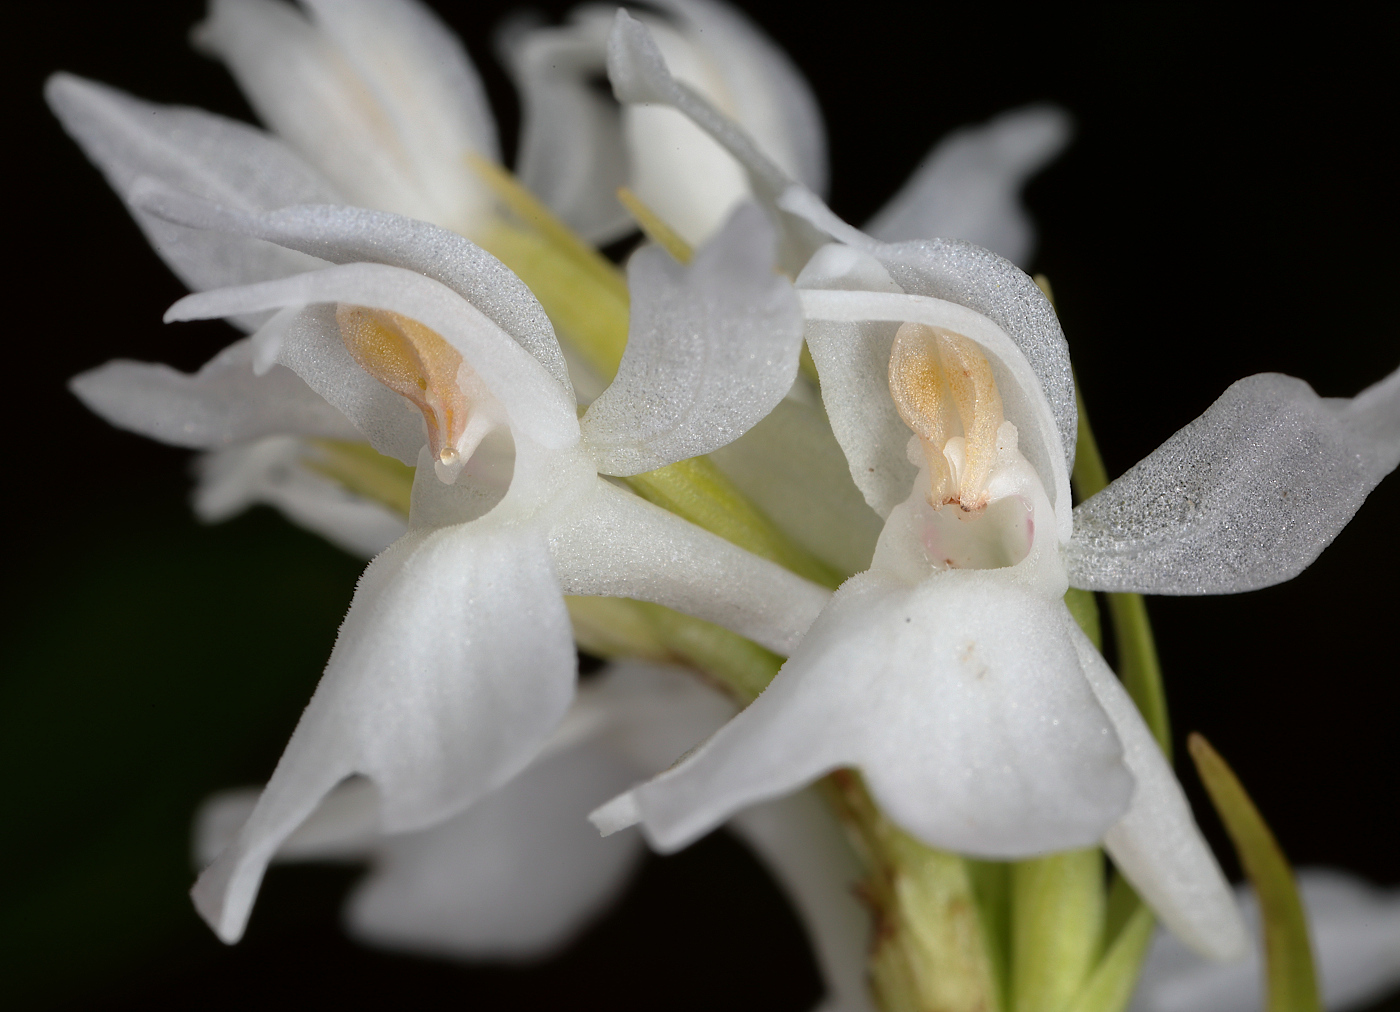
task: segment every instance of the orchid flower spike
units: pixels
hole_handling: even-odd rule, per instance
[[[615,85],[638,100],[669,101],[730,142],[781,213],[798,222],[789,239],[821,234],[841,241],[818,248],[797,278],[823,402],[856,484],[885,524],[870,568],[844,584],[765,693],[683,763],[602,807],[593,817],[604,832],[639,822],[663,852],[684,846],[736,811],[794,790],[839,767],[858,767],[883,811],[924,843],[968,854],[1010,859],[1102,842],[1116,864],[1174,932],[1213,959],[1241,955],[1247,938],[1238,910],[1170,768],[1135,706],[1062,603],[1068,586],[1153,593],[1221,593],[1266,586],[1297,575],[1343,527],[1369,490],[1400,462],[1400,371],[1350,401],[1321,400],[1303,382],[1269,374],[1243,380],[1154,454],[1074,511],[1069,494],[1077,418],[1068,350],[1051,305],[1032,280],[996,254],[955,239],[884,244],[847,225],[759,156],[739,131],[668,78],[639,26],[619,14],[612,55]]]
[[[734,715],[734,703],[681,669],[630,662],[615,664],[582,685],[569,712],[527,770],[462,814],[425,830],[391,835],[378,831],[378,791],[368,780],[350,779],[331,793],[277,852],[277,861],[368,860],[372,870],[346,901],[348,931],[367,944],[456,959],[519,961],[541,958],[565,946],[622,895],[646,848],[636,831],[600,838],[584,818],[589,809],[624,787],[664,768]],[[772,871],[806,925],[828,992],[822,1010],[852,1012],[870,1009],[863,976],[871,920],[855,895],[860,868],[833,816],[813,793],[805,792],[740,814],[728,825]],[[195,851],[201,862],[210,861],[230,844],[257,804],[258,789],[223,792],[208,800],[196,820]]]
[[[554,332],[528,289],[493,258],[460,236],[394,215],[341,207],[295,207],[260,215],[230,210],[148,180],[133,191],[143,212],[186,228],[226,231],[340,263],[282,280],[188,296],[170,309],[170,321],[273,312],[267,324],[193,378],[137,363],[111,363],[73,381],[78,395],[115,424],[179,442],[230,445],[275,432],[299,436],[356,431],[380,453],[416,467],[407,534],[370,564],[360,584],[323,679],[266,790],[237,839],[196,885],[196,903],[223,939],[239,938],[266,862],[336,785],[353,774],[367,777],[378,789],[381,829],[393,832],[423,828],[449,818],[510,779],[532,760],[566,712],[574,689],[576,659],[563,593],[649,600],[713,621],[782,653],[791,651],[829,593],[604,481],[599,474],[633,474],[706,452],[744,432],[781,400],[796,374],[802,322],[793,285],[773,270],[774,232],[758,209],[743,206],[687,267],[645,250],[630,265],[632,325],[619,375],[580,421]]]

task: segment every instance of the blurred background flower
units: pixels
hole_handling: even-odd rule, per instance
[[[158,321],[185,288],[158,262],[120,204],[41,103],[45,75],[63,68],[143,96],[253,118],[228,74],[186,45],[202,2],[145,6],[54,3],[30,10],[7,65],[14,189],[11,360],[7,428],[35,433],[5,469],[12,508],[6,664],[0,683],[0,766],[9,772],[0,929],[0,993],[9,1007],[103,1009],[425,1005],[809,1009],[821,987],[800,926],[745,845],[722,831],[674,858],[648,858],[627,896],[573,946],[533,968],[460,966],[362,949],[339,931],[341,902],[360,870],[290,865],[273,870],[244,943],[225,949],[199,923],[189,902],[191,816],[209,792],[264,781],[319,674],[361,565],[262,507],[222,526],[201,527],[187,508],[189,455],[106,427],[65,392],[66,378],[117,355],[195,368],[234,335],[219,321],[168,328]],[[850,17],[819,17],[776,2],[743,5],[811,80],[827,121],[833,210],[858,223],[879,209],[941,135],[1034,100],[1057,101],[1078,121],[1074,145],[1026,191],[1041,237],[1030,267],[1049,275],[1109,472],[1117,474],[1199,413],[1236,377],[1270,369],[1306,378],[1322,395],[1349,396],[1395,367],[1399,344],[1388,308],[1397,273],[1390,185],[1395,151],[1380,124],[1394,24],[1272,14],[1267,24],[1158,6],[1106,6],[1015,21],[1003,11],[865,4]],[[1384,483],[1329,550],[1296,581],[1247,596],[1150,600],[1177,734],[1199,729],[1232,761],[1295,863],[1340,866],[1379,884],[1400,884],[1395,805],[1400,779],[1393,584],[1376,560],[1400,560],[1400,483]],[[502,126],[502,150],[515,151],[519,108],[491,36],[517,3],[432,4],[466,40]],[[1203,825],[1231,875],[1239,870],[1193,774],[1181,770]],[[568,3],[532,5],[557,18]]]

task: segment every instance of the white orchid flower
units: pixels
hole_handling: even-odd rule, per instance
[[[74,381],[79,396],[115,424],[186,445],[232,445],[268,435],[336,436],[350,426],[382,453],[417,466],[407,534],[373,562],[361,582],[323,679],[258,806],[234,845],[205,872],[196,888],[196,903],[224,939],[239,937],[266,861],[336,784],[355,773],[373,780],[381,795],[381,828],[400,832],[441,822],[510,779],[532,759],[562,717],[572,696],[576,661],[563,593],[623,596],[659,603],[714,621],[779,652],[791,651],[829,593],[603,481],[599,473],[630,475],[705,452],[745,431],[780,401],[796,374],[801,317],[791,284],[773,271],[773,233],[760,211],[744,207],[687,268],[653,248],[630,262],[632,321],[627,350],[615,381],[579,421],[560,350],[542,310],[521,282],[469,241],[427,224],[379,212],[320,205],[254,215],[212,205],[150,181],[134,191],[145,211],[188,228],[220,229],[344,263],[276,281],[188,296],[166,315],[173,320],[275,312],[267,324],[192,377],[134,363],[111,363]]]
[[[682,847],[744,806],[780,796],[844,765],[861,769],[881,809],[925,843],[962,853],[1010,859],[1102,842],[1116,864],[1172,930],[1198,951],[1219,959],[1243,954],[1247,937],[1234,902],[1168,764],[1133,703],[1062,603],[1067,587],[1152,593],[1223,593],[1266,586],[1296,576],[1344,526],[1371,488],[1400,462],[1400,371],[1350,401],[1322,400],[1300,381],[1265,374],[1236,383],[1207,413],[1094,498],[1072,511],[1069,485],[1077,417],[1068,352],[1052,307],[1034,283],[1006,260],[962,241],[881,243],[844,224],[761,155],[743,132],[670,78],[643,28],[619,13],[609,63],[620,95],[686,110],[742,160],[787,224],[790,251],[824,233],[845,242],[820,249],[800,274],[808,342],[821,377],[821,395],[856,484],[886,522],[870,568],[845,583],[765,693],[686,761],[594,813],[604,831],[640,822],[659,850]]]
[[[564,947],[619,897],[639,863],[645,846],[635,831],[600,838],[586,820],[587,811],[617,791],[661,769],[709,735],[734,713],[734,704],[681,669],[631,662],[613,665],[583,685],[568,714],[533,763],[516,778],[462,814],[424,831],[387,835],[378,830],[378,791],[368,780],[350,780],[335,790],[278,850],[278,861],[337,860],[369,861],[372,869],[347,900],[346,925],[351,934],[367,944],[453,959],[523,961],[544,957]],[[860,869],[836,821],[816,797],[808,791],[740,814],[729,825],[771,870],[805,922],[829,993],[822,1010],[851,1012],[870,1008],[863,976],[871,920],[855,896]],[[195,851],[200,864],[213,860],[234,838],[257,804],[258,789],[223,792],[208,800],[196,820]]]
[[[1400,891],[1380,889],[1343,872],[1322,868],[1302,868],[1297,871],[1298,890],[1306,909],[1324,1007],[1335,1012],[1348,1012],[1366,1007],[1400,985]],[[1255,940],[1247,959],[1225,966],[1204,961],[1165,932],[1154,940],[1129,1012],[1254,1012],[1264,1006],[1263,969],[1260,956],[1258,905],[1251,888],[1240,886],[1236,892]]]

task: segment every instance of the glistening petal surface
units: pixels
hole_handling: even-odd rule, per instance
[[[879,804],[898,824],[930,845],[975,855],[1014,857],[1092,844],[1125,812],[1134,786],[1112,725],[1082,677],[1078,657],[1063,628],[1060,605],[991,571],[949,571],[913,587],[873,571],[848,580],[765,692],[686,761],[630,793],[632,806],[653,844],[666,852],[682,847],[747,805],[781,796],[842,765],[860,768]]]
[[[343,206],[295,206],[264,214],[244,213],[147,180],[139,180],[132,188],[132,202],[153,216],[192,228],[254,237],[337,264],[357,262],[379,263],[415,271],[444,284],[463,297],[514,338],[564,386],[569,386],[567,368],[551,323],[526,285],[497,259],[462,236],[429,223],[386,212]]]
[[[682,266],[656,245],[634,254],[628,266],[631,312],[627,345],[615,380],[592,404],[582,420],[582,432],[603,474],[633,475],[714,450],[736,439],[769,413],[790,389],[795,378],[802,339],[802,315],[791,283],[774,271],[774,229],[755,204],[741,205],[715,239],[700,249],[691,264]]]
[[[1024,183],[1065,148],[1072,130],[1069,115],[1055,106],[1035,105],[1003,112],[986,123],[959,129],[943,138],[924,158],[901,189],[865,226],[865,232],[886,243],[940,237],[962,239],[990,250],[1024,268],[1035,248],[1035,225],[1019,198]]]
[[[196,906],[223,940],[240,938],[266,865],[282,843],[342,779],[357,773],[370,778],[381,792],[380,828],[390,832],[419,829],[450,817],[511,778],[531,760],[565,712],[574,690],[575,657],[569,623],[541,529],[515,523],[499,519],[408,535],[367,568],[320,683],[260,801],[234,844],[202,874],[194,890]]]
[[[1066,557],[1072,584],[1086,589],[1167,594],[1213,594],[1251,590],[1288,580],[1306,568],[1347,524],[1371,489],[1400,463],[1400,375],[1399,371],[1350,400],[1319,398],[1304,381],[1276,374],[1261,374],[1236,381],[1207,411],[1074,511],[1075,532]]]

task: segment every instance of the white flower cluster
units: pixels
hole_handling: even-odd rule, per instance
[[[1319,399],[1301,380],[1250,376],[1103,492],[1074,508],[1069,495],[1078,417],[1066,344],[1048,299],[1022,270],[1034,233],[1017,197],[1021,183],[1067,142],[1067,117],[1053,108],[1025,108],[947,138],[863,233],[822,204],[826,160],[820,115],[796,69],[740,14],[710,0],[653,0],[645,17],[587,7],[560,27],[510,26],[502,40],[525,110],[517,178],[554,216],[542,224],[500,187],[495,127],[473,67],[457,40],[414,0],[215,0],[195,40],[228,64],[268,131],[188,108],[156,106],[67,74],[49,81],[51,107],[125,200],[159,253],[193,291],[166,319],[227,318],[250,332],[193,375],[117,360],[73,380],[77,396],[114,425],[205,452],[196,506],[209,519],[264,501],[348,549],[371,557],[320,683],[266,788],[213,800],[200,820],[197,908],[226,942],[240,938],[267,864],[275,858],[369,855],[377,869],[353,897],[350,922],[366,939],[438,953],[514,957],[553,948],[615,893],[640,848],[631,826],[668,852],[729,821],[773,867],[807,917],[828,978],[831,1009],[869,1007],[862,983],[868,920],[847,886],[859,872],[832,818],[807,786],[834,769],[857,768],[884,813],[922,843],[968,855],[1008,859],[1100,844],[1165,924],[1193,950],[1219,960],[1246,952],[1249,931],[1145,720],[1063,603],[1068,588],[1174,594],[1241,592],[1289,579],[1311,563],[1400,458],[1400,372],[1348,401]],[[627,661],[580,688],[567,595],[649,602],[716,624],[789,659],[746,709],[677,670]],[[834,579],[830,589],[640,497],[619,481],[705,455]],[[624,284],[596,259],[556,255],[559,271],[540,282],[518,245],[527,234],[606,243],[635,229],[615,194],[621,185],[669,237],[630,256]],[[587,340],[608,304],[626,310],[625,348],[609,377]],[[598,302],[565,320],[559,291]]]

